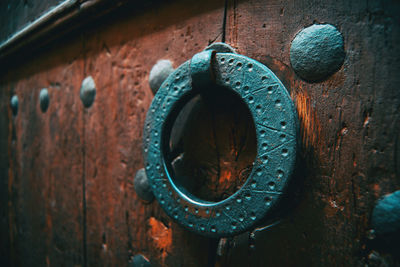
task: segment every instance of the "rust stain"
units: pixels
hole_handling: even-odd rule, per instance
[[[157,249],[160,250],[161,254],[162,261],[164,264],[166,256],[171,252],[172,246],[172,229],[166,226],[165,224],[153,217],[149,217],[151,218],[148,221],[149,227],[150,225],[149,233]]]
[[[291,96],[295,103],[297,110],[299,118],[300,126],[300,132],[302,144],[307,150],[311,148],[315,150],[321,149],[320,142],[321,144],[321,126],[319,121],[315,110],[312,106],[311,100],[307,93],[300,89],[302,87],[298,87],[300,90],[294,90],[291,92]]]

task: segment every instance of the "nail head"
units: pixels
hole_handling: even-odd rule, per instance
[[[18,112],[19,102],[18,96],[17,95],[13,95],[10,102],[13,115],[16,116]]]
[[[91,76],[87,76],[82,82],[81,88],[80,91],[80,97],[83,104],[86,108],[90,107],[93,103],[95,99],[96,93],[96,86],[94,81],[92,77]]]
[[[170,60],[159,60],[152,68],[149,75],[149,84],[153,94],[156,94],[161,85],[164,81],[174,70],[174,69]]]
[[[318,82],[327,78],[338,70],[339,70],[343,63],[345,56],[343,38],[340,32],[333,26],[329,24],[315,24],[300,31],[292,41],[290,51],[290,58],[291,64],[295,72],[303,79],[310,82]]]
[[[43,88],[40,92],[39,97],[40,109],[41,107],[42,112],[46,112],[49,106],[50,99],[49,96],[48,90],[47,88]]]

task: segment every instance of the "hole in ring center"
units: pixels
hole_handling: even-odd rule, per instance
[[[170,125],[164,140],[163,156],[172,181],[181,192],[196,201],[219,202],[229,197],[241,188],[250,175],[257,152],[257,145],[255,125],[250,111],[240,96],[230,89],[215,85],[201,93],[180,100],[170,115]]]

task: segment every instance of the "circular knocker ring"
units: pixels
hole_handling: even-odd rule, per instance
[[[231,53],[217,53],[212,50],[205,50],[180,66],[164,81],[153,100],[146,119],[144,133],[144,157],[146,173],[155,197],[168,215],[176,220],[179,224],[192,231],[211,237],[218,237],[235,235],[250,229],[269,214],[282,198],[294,169],[296,157],[297,141],[297,115],[292,101],[286,89],[277,77],[263,64],[242,55]],[[250,174],[243,186],[236,192],[227,198],[219,202],[211,202],[199,199],[174,183],[172,166],[166,159],[166,154],[169,144],[169,136],[174,122],[179,112],[187,102],[200,92],[207,89],[211,83],[230,89],[238,95],[248,107],[255,124],[257,147],[257,154]]]

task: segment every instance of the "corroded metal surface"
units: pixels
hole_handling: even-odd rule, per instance
[[[304,29],[298,33],[292,42],[290,50],[290,58],[291,64],[296,73],[302,78],[307,81],[314,82],[322,81],[337,71],[343,63],[345,55],[344,48],[343,38],[340,32],[333,26],[329,24],[324,24],[322,25],[313,25]]]
[[[173,218],[180,224],[190,230],[203,235],[215,237],[235,235],[250,228],[276,208],[287,187],[295,165],[297,144],[297,115],[291,99],[287,91],[280,81],[267,67],[256,61],[245,56],[229,53],[217,53],[213,59],[214,51],[205,51],[195,55],[191,61],[187,61],[168,77],[154,98],[146,119],[144,133],[144,157],[147,176],[155,196],[168,215]],[[226,199],[219,202],[205,201],[194,196],[174,182],[174,174],[167,158],[169,133],[177,113],[183,105],[200,91],[204,90],[204,86],[211,83],[232,90],[240,96],[249,110],[256,125],[257,153],[250,176],[242,187],[235,193]]]

